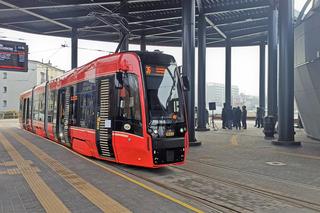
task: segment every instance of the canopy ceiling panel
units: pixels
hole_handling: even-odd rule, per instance
[[[147,44],[154,45],[181,46],[182,26],[182,6],[183,0],[127,0],[127,4],[120,4],[120,1],[110,0],[30,0],[26,1],[22,0],[0,0],[0,27],[10,29],[34,33],[56,36],[70,37],[72,28],[77,28],[79,33],[79,38],[93,40],[117,42],[119,39],[119,34],[117,30],[97,19],[92,13],[99,13],[106,17],[120,18],[121,17],[125,18],[128,22],[131,33],[129,38],[131,43],[139,44],[142,35],[144,35]],[[253,45],[265,42],[267,38],[268,18],[273,0],[196,0],[196,29],[198,25],[198,14],[200,9],[206,14],[207,28],[207,46],[211,47],[224,45],[225,37],[229,37],[234,45]],[[119,13],[125,8],[129,12],[125,15]]]

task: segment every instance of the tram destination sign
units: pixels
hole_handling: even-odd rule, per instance
[[[26,72],[27,72],[28,68],[28,47],[26,43],[10,41],[0,40],[0,71],[3,70]]]

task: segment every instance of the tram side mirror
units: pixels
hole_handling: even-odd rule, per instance
[[[178,66],[177,69],[178,67],[178,72],[181,76],[182,74],[182,66]]]
[[[123,73],[121,72],[116,72],[115,77],[115,88],[118,89],[122,89],[123,87]]]
[[[184,91],[189,91],[190,89],[189,81],[187,76],[182,76],[182,86]]]

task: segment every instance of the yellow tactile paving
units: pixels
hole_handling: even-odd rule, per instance
[[[65,167],[58,161],[52,158],[43,151],[36,146],[20,136],[13,132],[9,131],[10,134],[19,142],[25,146],[37,157],[47,165],[58,174],[84,196],[100,209],[105,212],[115,213],[124,212],[131,212],[129,210],[116,201],[111,198],[91,184],[86,181],[82,178],[69,169]]]
[[[145,184],[122,173],[105,166],[90,159],[82,155],[77,153],[66,147],[60,144],[56,144],[62,147],[68,151],[93,164],[112,174],[116,175],[126,180],[143,188],[148,191],[152,192],[164,198],[180,205],[194,212],[201,213],[203,213],[203,211],[191,205],[180,200],[169,195],[151,187]],[[25,130],[25,132],[32,134],[32,133],[29,132]],[[52,142],[50,140],[46,139],[44,139],[50,142]]]
[[[3,166],[7,167],[12,166],[16,166],[17,165],[15,161],[8,161],[6,162],[0,162],[0,166]],[[25,160],[25,163],[28,164],[32,164],[32,161],[28,160]]]
[[[20,154],[10,143],[0,132],[0,142],[8,153],[17,166],[18,170],[7,170],[7,174],[11,174],[12,175],[20,172],[23,176],[33,192],[43,207],[47,212],[61,212],[70,212],[66,206],[62,202],[37,173],[34,167],[30,167],[30,163],[23,158]]]

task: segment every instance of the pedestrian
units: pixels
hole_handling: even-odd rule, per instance
[[[221,115],[222,123],[222,128],[225,129],[226,129],[227,123],[227,114],[226,103],[224,103],[223,106]]]
[[[235,117],[236,125],[236,129],[241,130],[241,121],[242,113],[240,108],[239,105],[236,109],[235,113],[236,119]]]
[[[243,107],[242,105],[242,125],[243,129],[247,129],[247,112],[245,104]]]
[[[264,122],[265,110],[262,106],[260,109],[261,117],[260,115],[260,120],[261,128],[265,127],[264,126]]]
[[[257,106],[256,112],[256,116],[255,123],[254,127],[258,127],[258,123],[259,119],[260,108],[258,107]]]
[[[233,118],[233,113],[232,106],[228,105],[230,106],[226,106],[227,108],[227,126],[229,130],[232,130]]]
[[[262,108],[259,107],[259,110],[257,112],[257,128],[263,127],[262,122],[262,115],[263,111],[262,113]]]
[[[237,111],[236,107],[233,107],[232,110],[232,127],[236,127],[236,115]]]

